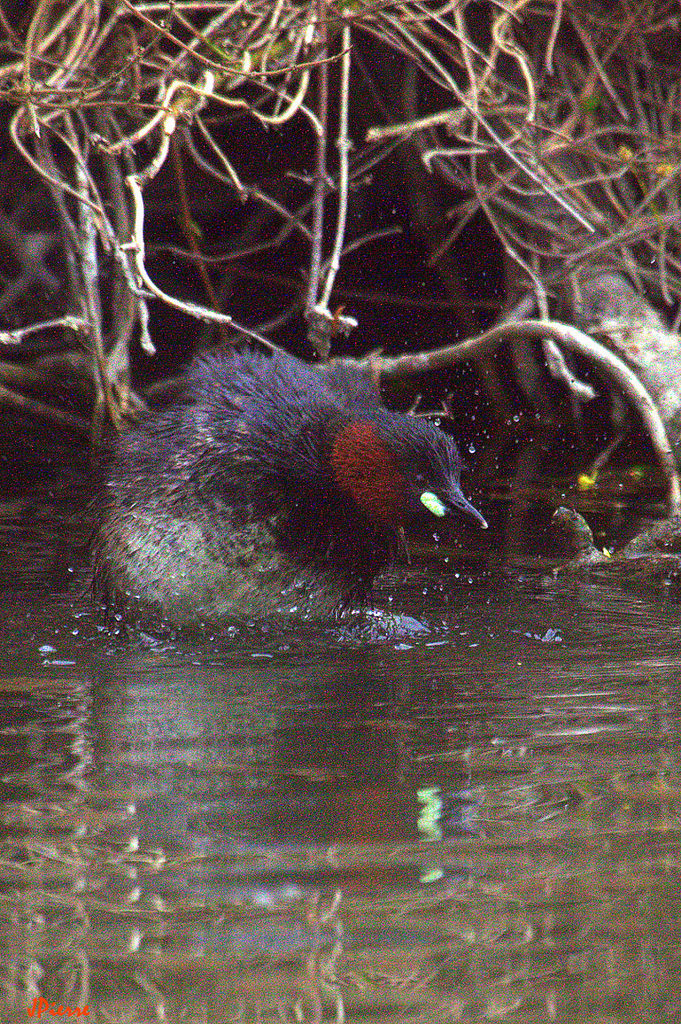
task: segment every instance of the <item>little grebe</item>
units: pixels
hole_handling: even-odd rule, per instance
[[[346,364],[317,368],[279,351],[272,354],[246,349],[201,355],[192,363],[181,399],[118,438],[108,467],[93,550],[95,590],[110,608],[128,614],[149,608],[177,623],[295,611],[319,616],[367,599],[375,578],[393,558],[404,528],[418,518],[436,518],[458,509],[487,524],[459,489],[461,461],[454,441],[426,420],[386,410],[370,373]]]

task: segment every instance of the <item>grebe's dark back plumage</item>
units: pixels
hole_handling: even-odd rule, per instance
[[[281,352],[263,353],[247,348],[201,356],[192,363],[181,399],[166,409],[150,416],[118,440],[106,475],[99,526],[94,543],[94,586],[110,606],[125,611],[150,608],[178,622],[298,610],[319,615],[366,599],[375,578],[393,558],[401,528],[415,517],[438,516],[457,507],[485,522],[465,499],[458,485],[461,463],[455,443],[431,423],[387,410],[381,403],[378,387],[368,371],[345,364],[316,368]]]

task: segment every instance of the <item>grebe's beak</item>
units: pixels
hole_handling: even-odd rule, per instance
[[[477,520],[482,529],[488,529],[488,524],[482,515],[466,498],[457,483],[450,485],[445,496],[446,504],[434,493],[430,491],[423,492],[420,496],[421,503],[433,514],[439,517],[445,516],[450,510],[455,509],[464,512]]]

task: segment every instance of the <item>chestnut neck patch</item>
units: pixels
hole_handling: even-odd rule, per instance
[[[389,449],[379,435],[375,425],[367,420],[356,420],[341,427],[334,438],[330,460],[336,482],[341,488],[352,496],[358,506],[377,524],[394,528],[398,524],[405,505],[406,482],[402,473]]]

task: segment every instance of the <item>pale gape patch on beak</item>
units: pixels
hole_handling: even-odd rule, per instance
[[[447,494],[449,505],[445,504],[433,491],[424,491],[419,496],[421,503],[433,514],[438,517],[443,517],[454,507],[476,519],[482,529],[487,529],[488,525],[485,519],[471,503],[465,498],[458,485],[452,485]]]
[[[447,513],[447,509],[443,502],[432,491],[426,491],[420,494],[420,500],[422,503],[430,512],[439,517],[444,517]]]

